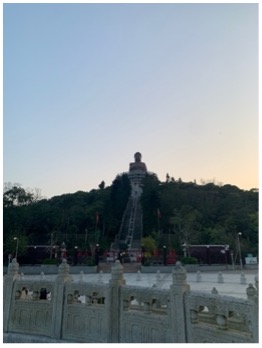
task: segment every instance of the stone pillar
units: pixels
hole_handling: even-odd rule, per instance
[[[116,260],[115,264],[112,267],[111,274],[111,278],[109,282],[109,290],[108,301],[107,312],[108,334],[108,343],[120,343],[120,326],[121,304],[120,300],[121,296],[120,290],[121,292],[121,285],[125,285],[125,281],[123,277],[123,267],[119,260]]]
[[[254,284],[249,284],[248,288],[246,290],[248,301],[251,307],[251,311],[252,315],[251,314],[252,320],[250,324],[251,324],[251,329],[253,338],[253,342],[258,343],[259,333],[259,326],[258,324],[259,320],[258,309],[259,297],[259,293],[257,289],[252,285]]]
[[[181,264],[180,262],[177,262],[174,268],[172,273],[173,279],[173,283],[170,288],[171,300],[171,333],[172,331],[171,341],[175,343],[187,343],[186,330],[186,325],[185,302],[184,296],[185,292],[189,291],[190,288],[186,281],[187,275],[185,268]]]
[[[66,300],[64,297],[65,297],[65,285],[66,283],[71,281],[72,277],[69,273],[69,266],[67,263],[66,259],[63,259],[58,269],[58,276],[56,277],[54,289],[54,294],[52,294],[54,301],[52,317],[53,322],[52,329],[52,337],[56,338],[57,339],[61,339],[63,319],[63,311]]]
[[[19,264],[18,264],[16,259],[14,258],[10,264],[8,266],[7,275],[5,275],[3,285],[3,330],[4,332],[8,332],[8,326],[9,316],[12,298],[13,289],[14,281],[19,277],[18,273],[19,269]]]

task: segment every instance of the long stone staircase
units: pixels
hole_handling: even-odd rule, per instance
[[[139,198],[131,196],[128,201],[127,206],[124,212],[119,232],[115,239],[115,241],[111,249],[119,250],[124,249],[141,249],[141,242],[143,225],[142,218],[142,208],[140,203]]]

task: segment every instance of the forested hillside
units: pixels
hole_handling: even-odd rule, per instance
[[[147,175],[144,182],[141,200],[143,210],[144,230],[144,236],[152,236],[159,248],[165,244],[170,248],[175,248],[178,254],[182,252],[181,244],[229,244],[232,249],[236,250],[237,233],[242,232],[241,243],[242,249],[244,254],[248,252],[257,255],[258,251],[258,190],[254,189],[247,191],[242,190],[235,186],[229,185],[220,186],[210,183],[201,185],[191,182],[184,182],[180,179],[177,181],[168,177],[165,182],[160,182],[155,175]],[[73,194],[66,194],[48,199],[40,199],[33,194],[18,186],[13,186],[4,192],[3,225],[4,258],[15,250],[15,237],[19,237],[19,248],[20,254],[26,252],[26,245],[50,245],[50,243],[60,245],[64,241],[69,251],[77,245],[81,249],[88,248],[98,242],[102,251],[108,249],[119,229],[123,213],[131,190],[128,176],[124,174],[116,178],[111,186],[105,187],[103,182],[99,185],[99,189],[94,189],[89,192],[79,191]]]

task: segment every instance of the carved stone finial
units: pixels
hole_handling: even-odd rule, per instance
[[[196,280],[197,282],[201,282],[202,279],[201,274],[201,273],[198,269],[196,276]]]
[[[69,273],[69,268],[70,270],[69,264],[68,266],[67,261],[66,259],[62,259],[62,263],[59,265],[58,270],[58,277],[59,279],[63,278],[65,280],[67,279],[68,280],[72,278]]]
[[[259,281],[258,276],[255,276],[255,286],[257,290],[258,292],[259,290]]]
[[[223,275],[222,272],[218,272],[218,283],[224,283]]]
[[[178,285],[186,284],[187,274],[186,269],[182,266],[181,262],[178,261],[174,267],[172,273],[173,280],[173,284],[180,284]]]
[[[84,272],[82,271],[80,271],[80,283],[83,283],[84,279]]]
[[[246,284],[246,278],[244,272],[242,272],[240,278],[240,283],[242,284]]]
[[[254,299],[257,294],[257,291],[253,285],[254,284],[249,284],[248,288],[246,290],[247,295],[248,299]]]
[[[137,272],[137,276],[136,280],[139,281],[141,280],[141,272],[139,269]]]
[[[13,258],[12,262],[10,263],[8,267],[8,271],[7,274],[11,276],[15,276],[18,275],[19,268],[19,264],[16,259],[17,258]]]
[[[123,277],[123,273],[124,269],[122,265],[119,260],[116,260],[114,264],[111,269],[111,282],[115,282],[124,284],[125,282]]]

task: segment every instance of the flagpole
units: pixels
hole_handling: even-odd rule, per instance
[[[97,211],[96,216],[96,226],[95,230],[96,238],[96,243],[98,243],[97,232],[97,228],[99,219],[99,215]]]
[[[158,207],[157,212],[157,217],[158,231],[158,242],[160,239],[160,211]]]

